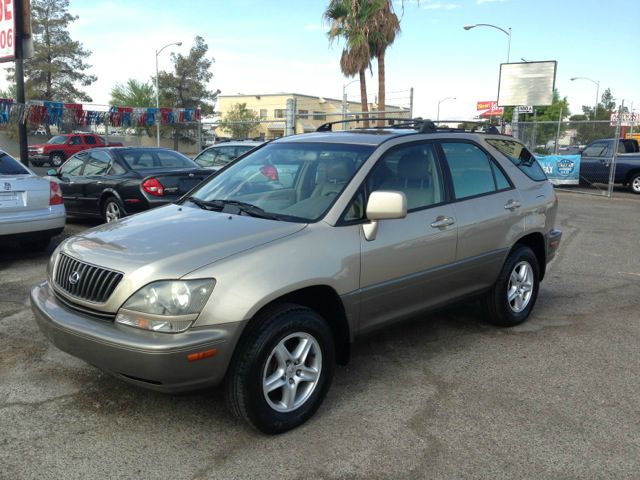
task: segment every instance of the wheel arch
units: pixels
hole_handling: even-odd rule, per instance
[[[624,183],[627,184],[629,184],[632,178],[637,175],[640,174],[640,168],[636,168],[631,170],[626,174]]]
[[[529,247],[534,253],[538,261],[540,276],[540,281],[543,280],[546,270],[546,251],[544,235],[540,232],[533,232],[518,239],[515,243],[510,252],[514,250],[519,246],[523,245]]]
[[[302,288],[286,293],[262,306],[243,328],[242,336],[263,312],[279,304],[297,304],[308,308],[316,312],[326,321],[330,328],[334,339],[337,364],[344,365],[349,363],[352,334],[343,303],[336,291],[328,285],[316,285]]]
[[[101,194],[99,199],[98,206],[101,213],[104,206],[104,204],[109,197],[115,197],[119,201],[121,206],[126,214],[126,208],[123,200],[119,193],[115,190],[111,188],[105,188]]]

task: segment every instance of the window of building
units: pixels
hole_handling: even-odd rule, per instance
[[[316,120],[326,120],[326,113],[321,111],[314,111],[313,114],[313,119]]]
[[[280,119],[285,118],[286,113],[286,109],[275,109],[274,112],[274,117]]]
[[[262,120],[267,119],[267,109],[260,109],[259,118]]]
[[[301,119],[308,119],[309,113],[309,111],[300,109],[299,111],[298,109],[298,117]]]

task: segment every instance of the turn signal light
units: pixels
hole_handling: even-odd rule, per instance
[[[204,351],[190,354],[187,357],[187,361],[191,362],[215,356],[218,352],[219,351],[215,348]]]
[[[50,195],[49,204],[50,206],[63,204],[63,199],[60,187],[57,182],[50,181]]]
[[[151,195],[159,197],[164,195],[164,187],[157,178],[149,178],[143,182],[142,186],[143,190]]]

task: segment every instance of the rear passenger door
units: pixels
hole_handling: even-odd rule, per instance
[[[91,149],[87,154],[87,161],[82,179],[79,179],[80,189],[80,202],[82,210],[86,213],[92,215],[101,215],[99,201],[103,191],[112,183],[108,175],[108,171],[111,160],[110,156],[106,151]]]
[[[447,279],[449,269],[455,260],[457,229],[455,214],[446,190],[445,177],[433,142],[419,142],[399,146],[392,149],[383,156],[369,174],[363,189],[367,194],[377,190],[403,191],[407,199],[408,215],[402,219],[380,221],[376,238],[370,241],[361,234],[361,312],[360,331],[364,332],[399,318],[408,316],[451,297]]]
[[[79,188],[78,181],[81,177],[86,157],[86,154],[78,154],[68,159],[58,170],[57,175],[63,196],[63,200],[65,207],[68,212],[75,212],[79,211],[79,197],[80,193]]]
[[[497,277],[509,248],[522,233],[525,225],[524,216],[520,195],[497,162],[491,155],[478,145],[470,141],[447,140],[439,143],[447,166],[454,198],[453,206],[458,228],[458,237],[455,274],[451,280],[451,288],[462,295],[491,286]]]

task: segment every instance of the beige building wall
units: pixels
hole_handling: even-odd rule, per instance
[[[228,111],[232,109],[235,104],[245,103],[248,109],[253,110],[260,119],[259,125],[251,136],[267,138],[267,140],[280,137],[285,135],[287,100],[291,99],[295,100],[295,134],[315,131],[322,124],[342,119],[342,101],[339,99],[319,97],[292,93],[284,93],[280,94],[230,95],[219,95],[216,108],[222,120]],[[347,118],[359,118],[362,110],[360,102],[347,101]],[[395,106],[387,105],[385,111],[397,111],[408,117],[408,109]],[[217,135],[223,137],[230,137],[230,132],[218,130]],[[340,130],[342,126],[337,124],[333,130]],[[370,111],[375,110],[374,105],[369,104]]]

